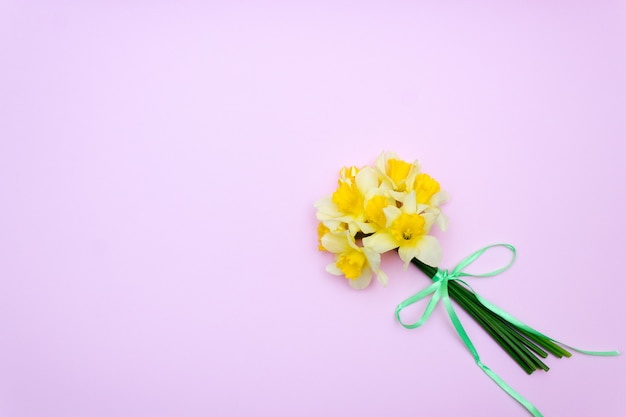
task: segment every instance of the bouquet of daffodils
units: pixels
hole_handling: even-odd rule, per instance
[[[439,207],[449,199],[437,181],[422,171],[418,160],[411,163],[402,160],[393,152],[382,152],[373,166],[341,168],[337,188],[332,194],[322,198],[315,203],[318,218],[319,250],[334,253],[334,261],[325,268],[329,273],[346,278],[352,288],[363,289],[369,285],[374,274],[382,285],[387,285],[388,277],[381,269],[381,254],[395,249],[406,267],[412,263],[433,280],[431,285],[399,304],[396,309],[396,318],[403,327],[411,329],[421,326],[429,317],[438,302],[442,301],[455,328],[477,364],[494,382],[535,416],[542,416],[536,408],[483,363],[452,306],[451,299],[460,306],[529,374],[538,369],[549,370],[541,358],[546,358],[549,353],[559,358],[572,356],[565,348],[586,354],[606,356],[618,355],[618,351],[598,352],[581,350],[565,345],[531,328],[477,294],[462,278],[494,276],[506,270],[513,264],[516,254],[514,247],[507,244],[490,245],[475,252],[463,260],[451,271],[439,268],[441,248],[437,239],[430,234],[433,224],[443,231],[447,229],[447,219]],[[465,268],[492,247],[503,247],[512,253],[510,263],[499,269],[481,274],[464,273]],[[401,317],[401,310],[431,295],[422,317],[417,322],[406,324]]]
[[[380,155],[374,166],[344,168],[340,171],[339,186],[333,194],[319,200],[316,204],[319,223],[320,249],[335,253],[335,262],[327,267],[329,273],[346,276],[353,288],[360,289],[369,286],[373,272],[384,286],[388,278],[380,268],[381,254],[396,248],[406,267],[415,258],[427,264],[437,266],[441,258],[441,250],[438,240],[428,233],[435,222],[444,231],[448,222],[439,207],[449,198],[437,182],[427,174],[421,172],[419,162],[409,163],[399,160],[395,154],[388,152]],[[362,246],[357,245],[357,240],[362,238]]]

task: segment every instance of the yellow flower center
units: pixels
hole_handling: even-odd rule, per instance
[[[321,251],[326,251],[326,250],[321,243],[321,240],[323,236],[330,232],[330,229],[326,227],[321,221],[318,225],[318,243],[319,241],[318,249]]]
[[[340,211],[347,214],[357,215],[363,212],[363,208],[364,200],[355,183],[350,181],[341,181],[337,190],[333,193],[332,198],[333,203],[335,203]]]
[[[384,228],[386,224],[386,218],[383,209],[389,205],[387,198],[383,196],[375,196],[370,199],[366,205],[365,210],[365,215],[367,221],[374,224],[380,228]]]
[[[341,255],[336,263],[336,265],[344,274],[348,279],[354,279],[358,278],[361,274],[363,269],[366,264],[366,258],[363,252],[356,250],[352,250]]]
[[[425,221],[419,214],[410,214],[402,213],[392,224],[389,230],[393,237],[400,246],[410,245],[414,245],[419,238],[425,234],[424,225],[425,227]]]
[[[422,173],[417,176],[415,182],[414,188],[416,193],[416,199],[418,204],[428,204],[433,195],[440,191],[440,184],[435,180],[427,174]]]
[[[404,187],[400,185],[407,177],[413,165],[404,161],[395,159],[390,159],[387,161],[388,167],[388,175],[391,179],[398,187],[401,192]]]

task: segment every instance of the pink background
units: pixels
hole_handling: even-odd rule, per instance
[[[342,165],[370,165],[382,150],[393,150],[406,159],[418,159],[452,196],[445,209],[451,223],[448,232],[437,234],[444,249],[443,266],[450,267],[471,252],[489,243],[508,242],[519,248],[518,263],[501,277],[473,281],[475,289],[519,318],[558,339],[588,349],[626,349],[625,195],[626,117],[626,5],[623,1],[525,2],[222,2],[1,2],[0,11],[0,415],[4,417],[179,416],[524,416],[528,414],[477,369],[440,305],[424,328],[408,332],[394,321],[395,305],[429,283],[415,268],[404,271],[398,257],[386,256],[382,262],[391,283],[358,292],[323,270],[331,255],[318,252],[313,201],[332,191]],[[624,358],[575,357],[548,360],[551,372],[526,376],[480,329],[461,315],[484,361],[547,416],[626,416],[626,364]],[[503,260],[494,255],[482,265],[488,269]]]

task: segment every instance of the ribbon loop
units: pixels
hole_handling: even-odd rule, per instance
[[[404,327],[408,329],[413,329],[419,327],[428,320],[434,309],[438,303],[441,297],[440,290],[442,284],[440,280],[433,283],[429,286],[401,303],[396,308],[396,317],[399,323]],[[405,308],[420,301],[422,299],[433,293],[434,294],[427,305],[420,319],[414,323],[408,324],[403,322],[400,316],[400,312]]]
[[[459,262],[455,267],[450,275],[455,279],[459,277],[489,277],[497,275],[509,269],[514,263],[516,259],[516,250],[511,244],[502,244],[500,243],[487,246],[473,253]],[[479,274],[472,274],[463,272],[464,269],[482,256],[486,252],[490,249],[496,247],[503,247],[511,251],[512,257],[510,261],[505,266],[490,272]]]

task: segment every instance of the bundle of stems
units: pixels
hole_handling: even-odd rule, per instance
[[[571,353],[561,347],[548,338],[528,331],[507,320],[491,310],[481,303],[473,292],[454,280],[449,280],[448,285],[449,296],[473,318],[508,354],[526,373],[530,374],[536,370],[541,369],[548,372],[549,367],[538,358],[546,358],[549,353],[559,358],[570,357]],[[438,268],[430,266],[415,258],[411,261],[415,265],[431,279],[436,275]]]

